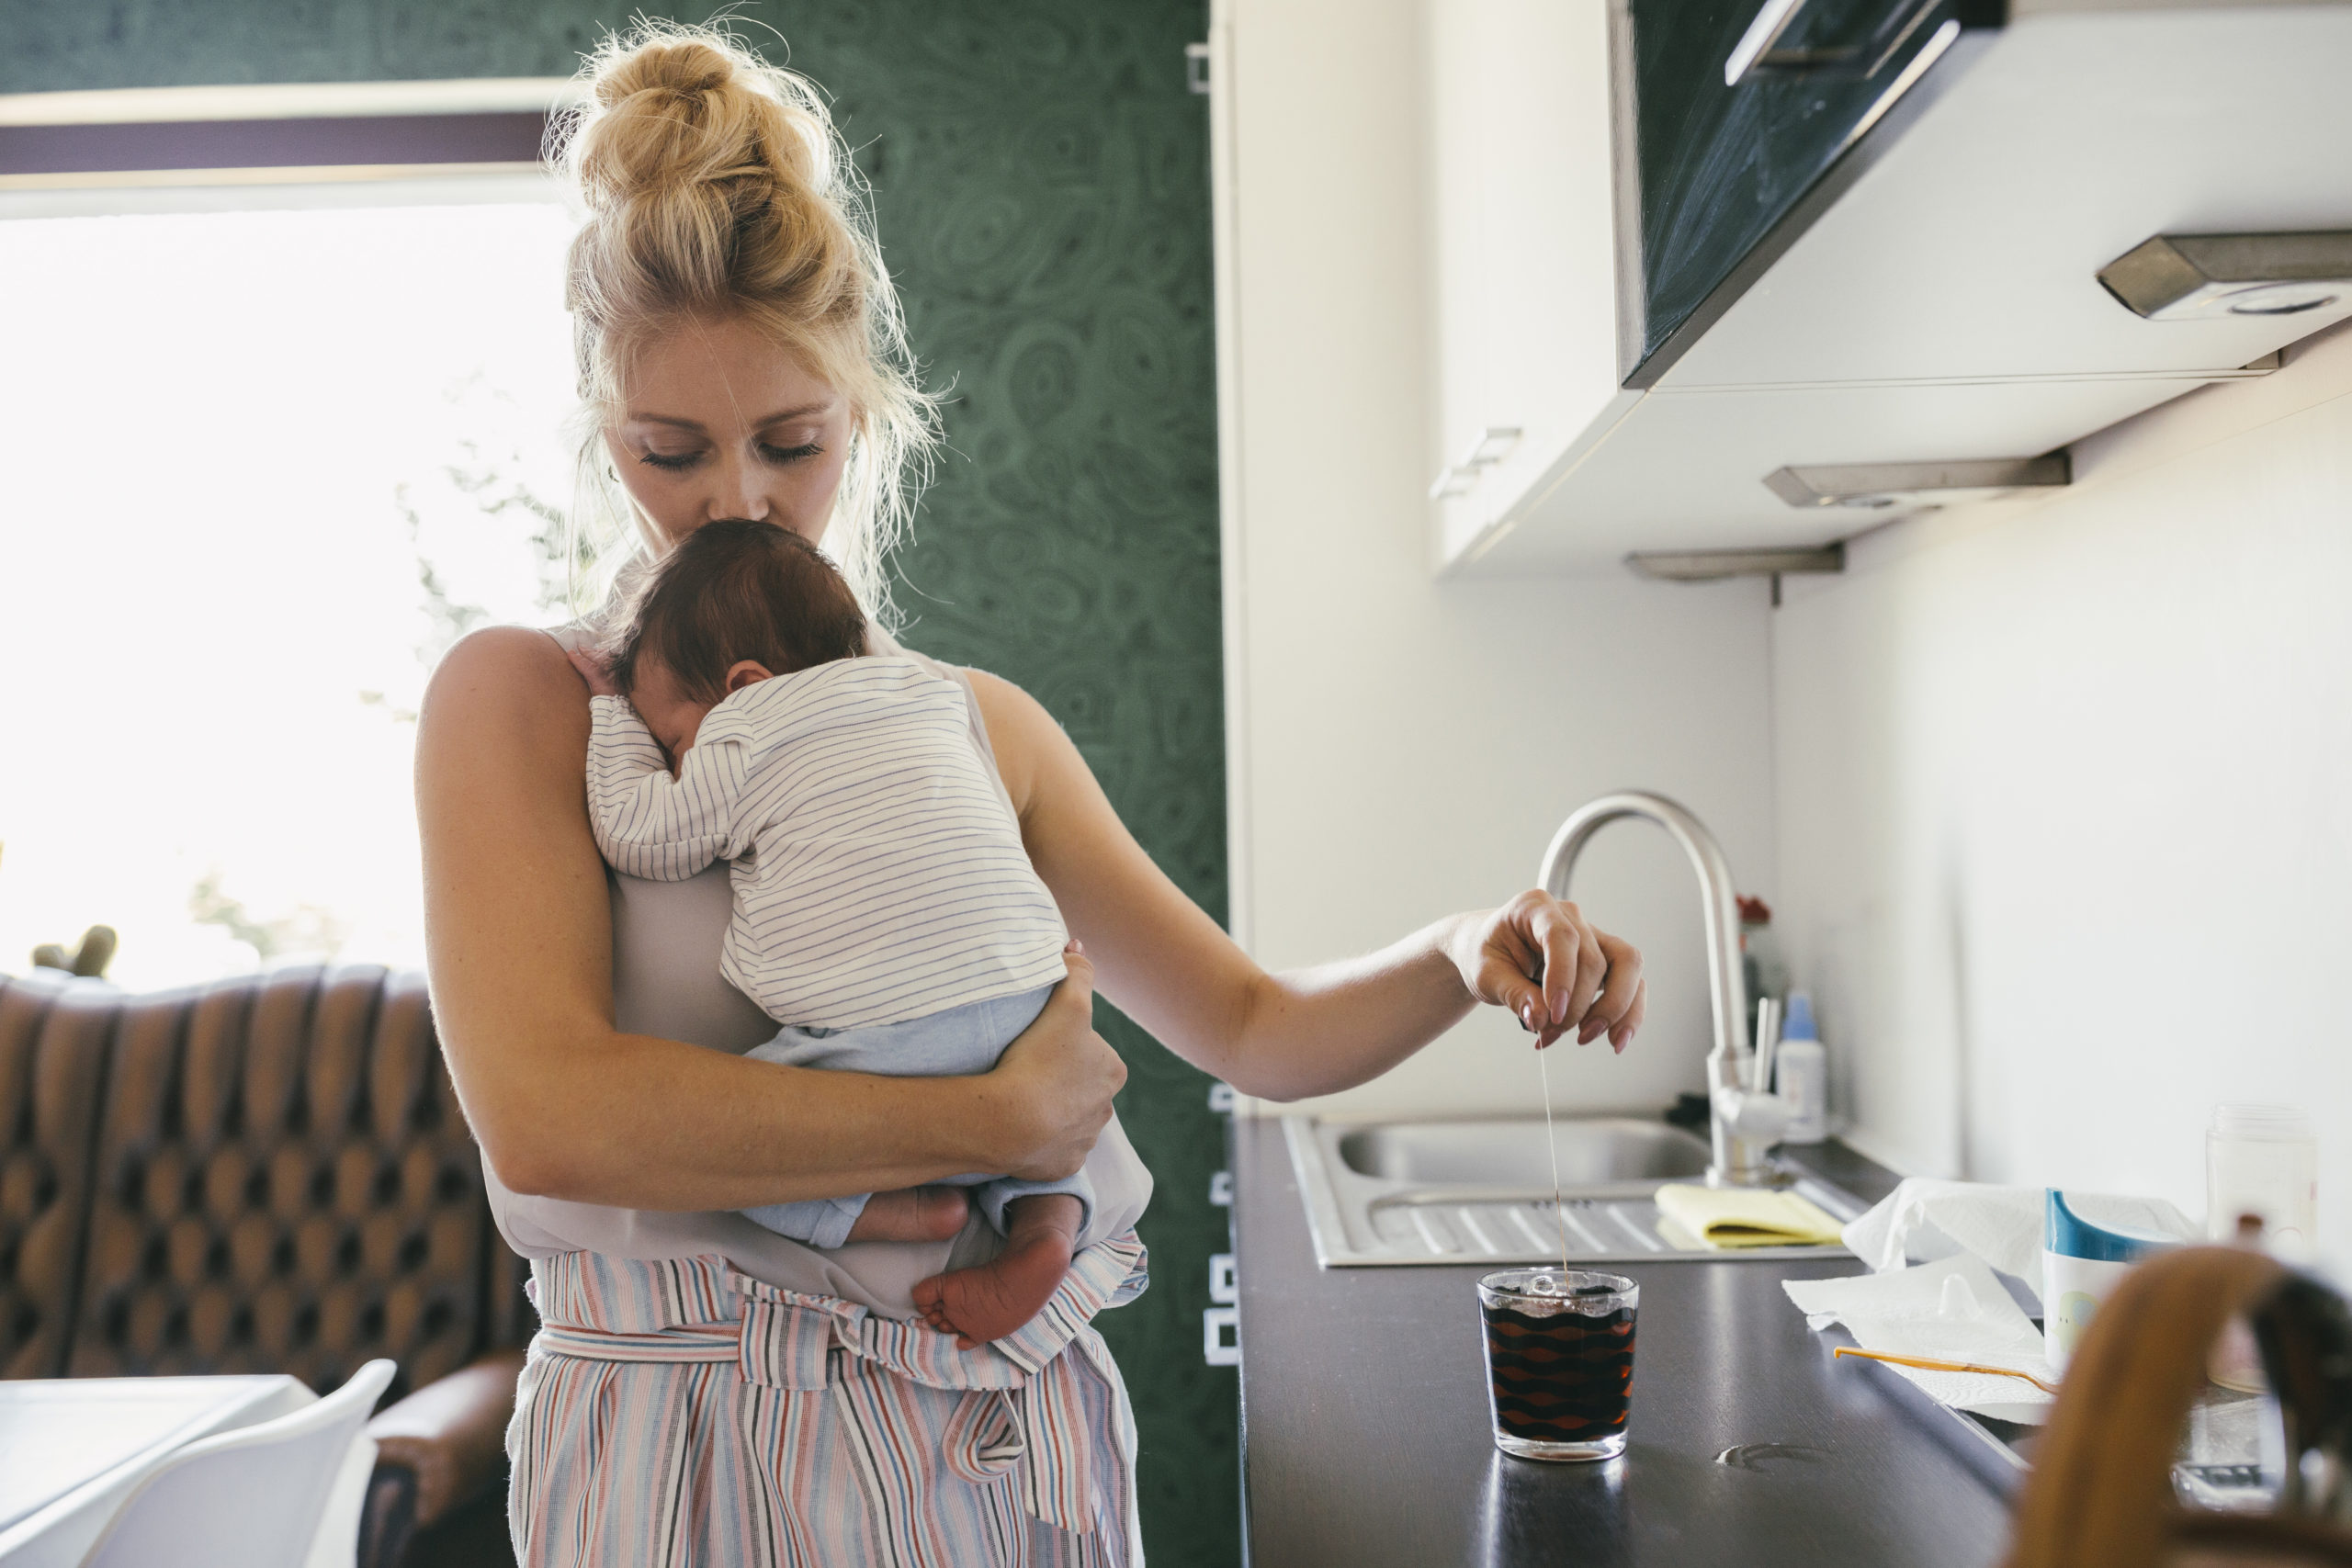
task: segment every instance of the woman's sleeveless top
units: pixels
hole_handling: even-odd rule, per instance
[[[641,1211],[514,1193],[484,1160],[492,1215],[507,1243],[526,1258],[584,1251],[636,1259],[686,1258],[717,1254],[751,1278],[792,1292],[838,1297],[893,1317],[913,1317],[910,1290],[919,1280],[991,1257],[1002,1241],[977,1216],[952,1243],[871,1243],[824,1253],[775,1235],[734,1213]],[[721,862],[685,882],[660,883],[608,873],[613,926],[613,981],[616,1028],[740,1054],[774,1037],[779,1026],[720,977],[719,959],[732,908],[729,866]],[[1098,1201],[1082,1246],[1131,1230],[1148,1204],[1152,1181],[1114,1118],[1107,1126],[1085,1166]],[[869,635],[876,651],[903,652],[963,687],[969,706],[972,740],[1008,812],[1012,811],[969,678],[964,671],[904,650],[878,629]],[[580,634],[569,629],[553,635],[569,646]]]

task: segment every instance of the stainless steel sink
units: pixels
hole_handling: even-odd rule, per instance
[[[1702,1179],[1711,1156],[1706,1142],[1665,1122],[1623,1116],[1561,1118],[1555,1132],[1563,1206],[1555,1213],[1552,1157],[1540,1117],[1356,1123],[1294,1115],[1283,1125],[1319,1262],[1326,1267],[1388,1265],[1538,1262],[1561,1258],[1564,1228],[1570,1261],[1816,1258],[1843,1249],[1809,1247],[1711,1251],[1658,1212],[1653,1195],[1667,1181]],[[1862,1209],[1846,1195],[1810,1179],[1799,1179],[1795,1189],[1843,1221]]]
[[[1543,1122],[1534,1120],[1481,1120],[1370,1125],[1340,1132],[1335,1143],[1346,1168],[1360,1176],[1396,1181],[1541,1189],[1547,1196],[1553,1185],[1553,1169]],[[1557,1125],[1558,1178],[1564,1185],[1687,1179],[1702,1177],[1709,1161],[1709,1146],[1697,1137],[1664,1122],[1614,1117],[1563,1120]]]

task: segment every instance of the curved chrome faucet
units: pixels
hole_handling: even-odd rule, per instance
[[[1542,863],[1538,884],[1554,897],[1566,899],[1576,860],[1594,832],[1609,823],[1629,816],[1655,822],[1683,848],[1700,879],[1706,938],[1714,1043],[1707,1056],[1713,1160],[1707,1179],[1713,1186],[1772,1186],[1789,1179],[1770,1167],[1766,1155],[1790,1120],[1787,1103],[1753,1080],[1754,1058],[1747,1034],[1748,1006],[1739,953],[1736,895],[1727,862],[1715,840],[1694,816],[1677,803],[1656,794],[1628,791],[1600,796],[1574,811],[1555,834]]]

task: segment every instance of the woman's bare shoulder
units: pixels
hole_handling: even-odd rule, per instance
[[[426,693],[428,709],[437,698],[447,703],[462,695],[498,696],[544,696],[569,689],[585,697],[585,685],[572,669],[561,645],[547,631],[522,626],[500,626],[471,632],[454,645],[436,666]]]
[[[1022,686],[992,672],[977,668],[964,667],[1001,762],[1008,765],[1016,758],[1033,753],[1042,740],[1063,736],[1058,725],[1042,705]]]
[[[1079,752],[1057,721],[1039,701],[1016,683],[983,670],[968,669],[969,678],[1009,795],[1025,821],[1042,789],[1049,799],[1066,793],[1082,779],[1091,786],[1091,776]]]
[[[990,723],[992,728],[1001,713],[1011,723],[1024,725],[1040,718],[1049,725],[1052,721],[1040,704],[1022,687],[994,673],[974,667],[958,667],[969,679],[981,708],[983,718]]]
[[[498,626],[471,632],[458,641],[436,665],[434,680],[436,685],[454,676],[462,681],[526,678],[534,673],[569,672],[571,667],[560,641],[548,631],[524,626]]]
[[[517,626],[496,626],[471,633],[456,644],[440,661],[427,688],[420,716],[421,739],[437,730],[522,738],[566,739],[574,731],[584,737],[588,722],[587,688],[555,638],[545,631]]]

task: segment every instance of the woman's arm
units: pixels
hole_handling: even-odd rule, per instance
[[[1482,1001],[1508,1007],[1544,1046],[1572,1031],[1584,1043],[1605,1034],[1621,1052],[1642,1022],[1646,1000],[1638,952],[1589,924],[1574,907],[1529,891],[1498,910],[1450,916],[1369,956],[1276,976],[1262,970],[1155,865],[1120,822],[1075,747],[1042,706],[1011,682],[974,671],[975,688],[1035,864],[1098,964],[1103,993],[1178,1055],[1245,1092],[1279,1101],[1338,1090],[1374,1077],[1434,1039]]]
[[[417,793],[424,860],[428,960],[437,1026],[469,1122],[501,1179],[517,1191],[645,1209],[721,1209],[900,1188],[973,1169],[1052,1179],[1077,1170],[1107,1119],[1125,1069],[1091,1028],[1091,965],[1078,954],[1054,1002],[991,1074],[973,1077],[899,1078],[782,1066],[614,1028],[608,893],[585,813],[583,769],[590,722],[586,692],[557,644],[542,633],[503,628],[474,634],[445,658],[426,694],[418,733]]]

